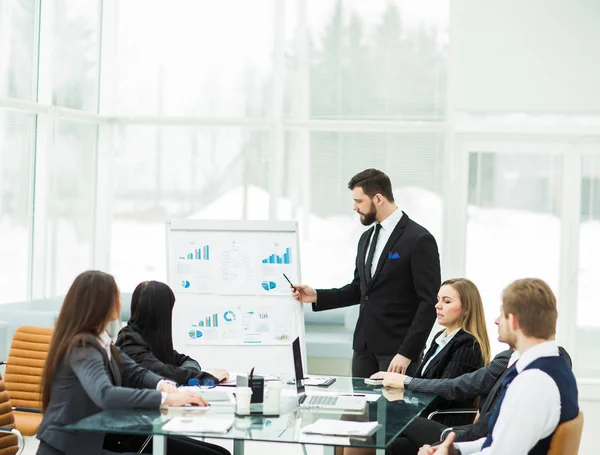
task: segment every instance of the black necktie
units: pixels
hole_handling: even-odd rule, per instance
[[[365,264],[365,271],[366,281],[370,281],[372,277],[371,272],[371,268],[375,251],[378,236],[381,229],[381,224],[377,223],[375,227],[374,233],[372,237],[370,246],[369,250]]]

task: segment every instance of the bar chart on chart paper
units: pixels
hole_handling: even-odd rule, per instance
[[[292,252],[290,247],[287,247],[283,253],[284,254],[278,254],[274,253],[262,259],[262,264],[284,264],[288,265],[292,263]]]
[[[205,245],[198,248],[194,248],[190,251],[179,257],[179,259],[184,260],[210,260],[210,245]]]
[[[274,237],[276,238],[266,239],[262,242],[260,260],[261,266],[261,273],[256,285],[260,285],[259,292],[264,295],[290,295],[290,287],[283,275],[284,273],[292,280],[296,279],[294,270],[295,254],[291,245],[288,239]]]
[[[212,293],[214,289],[213,267],[215,262],[213,259],[213,249],[212,242],[202,239],[196,239],[189,241],[179,242],[174,249],[178,260],[173,265],[173,280],[179,292],[190,293],[194,294],[201,293]]]
[[[207,316],[204,320],[200,320],[197,325],[200,327],[210,327],[217,328],[219,327],[218,314],[216,313],[211,316]]]

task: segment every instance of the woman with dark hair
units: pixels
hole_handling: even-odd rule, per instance
[[[114,346],[106,330],[109,323],[119,317],[121,308],[120,294],[114,279],[111,275],[98,271],[85,271],[75,279],[65,298],[58,317],[44,368],[42,380],[42,403],[44,414],[37,436],[40,441],[37,455],[98,455],[113,454],[110,450],[135,452],[139,450],[146,438],[142,436],[110,435],[88,432],[75,432],[64,429],[65,426],[104,410],[157,409],[161,406],[207,405],[200,395],[189,392],[181,392],[170,382],[135,363]],[[168,438],[167,445],[175,453],[229,454],[226,450],[214,445],[200,445],[193,440]],[[152,450],[150,444],[145,450]]]
[[[216,370],[211,374],[202,371],[197,361],[174,350],[172,339],[172,313],[175,301],[175,296],[169,285],[156,281],[146,281],[139,284],[133,292],[131,303],[131,315],[127,325],[118,334],[116,345],[133,360],[141,366],[155,373],[173,380],[182,385],[187,385],[190,379],[198,379],[201,384],[211,383],[216,384],[228,378],[228,373],[224,370]]]

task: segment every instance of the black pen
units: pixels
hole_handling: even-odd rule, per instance
[[[294,292],[298,291],[297,290],[289,279],[285,274],[284,272],[283,275],[286,280],[290,285]]]
[[[253,374],[255,367],[253,367],[250,372],[249,375],[249,381],[251,381],[253,377]]]

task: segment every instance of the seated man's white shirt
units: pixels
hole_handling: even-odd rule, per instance
[[[508,387],[500,409],[500,412],[492,433],[493,441],[492,445],[482,450],[485,438],[470,442],[462,442],[456,444],[463,455],[475,454],[490,455],[525,455],[541,440],[551,435],[555,430],[560,420],[561,404],[559,389],[554,380],[546,373],[538,369],[522,370],[538,358],[544,357],[559,356],[557,343],[553,340],[534,346],[525,352],[519,359],[516,364],[518,374]]]

